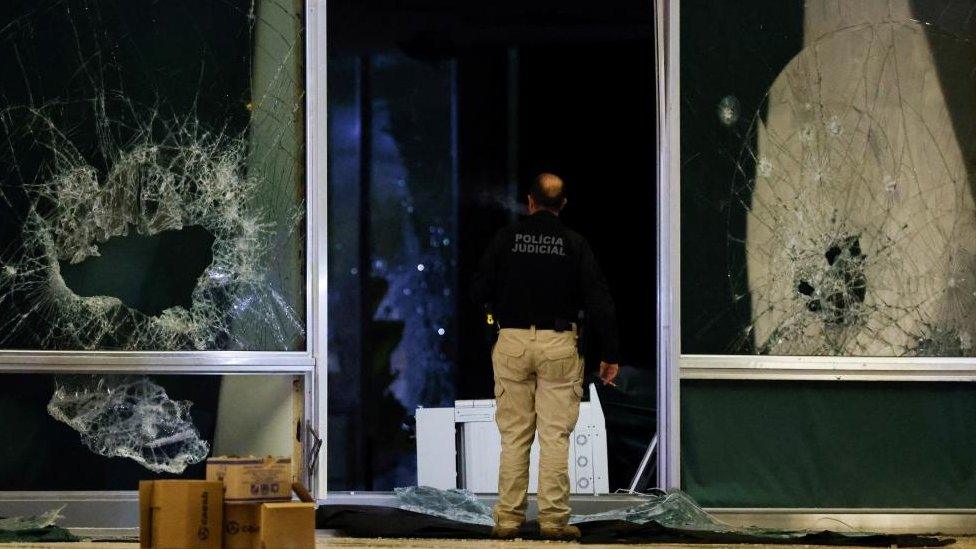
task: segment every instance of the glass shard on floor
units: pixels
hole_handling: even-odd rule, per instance
[[[436,516],[447,519],[471,524],[488,525],[493,525],[492,509],[478,498],[475,494],[467,490],[459,489],[450,489],[444,490],[423,486],[395,487],[395,493],[400,509]]]
[[[643,524],[654,521],[672,528],[692,529],[723,530],[732,528],[713,517],[703,510],[686,494],[680,491],[674,491],[666,493],[646,496],[646,501],[634,506],[588,515],[572,515],[570,523],[574,523],[604,520],[620,520],[639,524]]]
[[[641,525],[655,523],[669,530],[681,532],[702,532],[736,534],[783,540],[804,538],[812,533],[803,530],[792,531],[746,527],[736,527],[720,521],[701,508],[690,496],[679,490],[643,496],[643,501],[632,506],[599,513],[570,516],[570,524],[591,523],[605,521],[623,521]],[[406,487],[394,489],[399,509],[430,515],[467,524],[493,526],[492,509],[475,494],[465,489],[450,489],[444,490],[428,487]],[[846,538],[870,537],[878,534],[858,532],[845,532],[836,534]]]
[[[0,518],[0,531],[11,532],[16,532],[28,530],[35,530],[42,529],[55,524],[57,520],[64,517],[59,513],[64,509],[64,505],[60,507],[46,512],[39,515],[26,517],[20,516],[5,518]]]

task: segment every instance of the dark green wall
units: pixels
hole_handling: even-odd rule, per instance
[[[682,486],[704,507],[976,508],[976,385],[964,383],[844,382],[684,381],[681,394]]]

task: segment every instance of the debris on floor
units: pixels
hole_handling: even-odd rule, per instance
[[[645,501],[635,506],[596,514],[572,516],[570,522],[582,529],[582,543],[662,543],[669,542],[838,545],[880,547],[921,547],[944,546],[954,543],[954,539],[909,535],[893,535],[876,533],[817,531],[792,531],[733,526],[723,523],[702,509],[683,491],[671,491],[645,496]],[[410,487],[395,490],[399,508],[361,505],[323,505],[319,510],[318,527],[335,530],[352,537],[377,537],[482,539],[490,537],[492,520],[490,508],[467,490],[443,490],[427,487]],[[528,521],[523,525],[520,537],[524,539],[539,539],[538,522]]]
[[[59,519],[63,518],[60,513],[65,508],[62,507],[48,511],[39,515],[26,517],[18,516],[6,518],[0,518],[0,543],[29,542],[67,542],[81,540],[64,529],[55,524]]]

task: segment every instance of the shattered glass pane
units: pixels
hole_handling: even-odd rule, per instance
[[[571,517],[570,524],[608,520],[619,520],[641,524],[655,523],[672,530],[690,532],[703,532],[737,534],[779,540],[799,539],[818,532],[811,530],[784,530],[754,527],[739,527],[722,522],[702,509],[690,496],[678,489],[657,495],[645,496],[647,501],[636,506],[587,515],[575,515]],[[839,534],[847,538],[872,537],[878,534],[870,532],[844,532]]]
[[[736,527],[720,521],[702,509],[690,496],[678,489],[653,495],[643,495],[644,502],[628,507],[586,515],[571,515],[569,522],[573,524],[619,520],[643,525],[653,523],[674,531],[725,533],[748,535],[781,540],[797,539],[810,535],[813,531],[797,530],[793,531],[748,527]],[[395,489],[399,509],[426,514],[464,523],[487,526],[493,525],[492,509],[473,493],[467,490],[451,489],[444,490],[428,487],[409,487]],[[877,534],[862,532],[844,532],[843,537],[869,537]]]
[[[634,506],[586,515],[573,515],[569,522],[574,523],[603,520],[620,520],[642,524],[653,521],[672,528],[710,530],[721,531],[729,527],[704,511],[686,494],[680,491],[674,491],[664,494],[647,496],[647,501]]]
[[[51,0],[2,8],[0,23],[0,58],[10,70],[0,84],[0,344],[5,348],[75,350],[302,350],[305,344],[304,171],[304,100],[300,3],[283,0],[196,2],[180,6],[164,3],[141,8],[122,1]],[[120,299],[121,292],[91,293],[92,277],[70,277],[83,287],[69,286],[61,269],[84,267],[111,241],[132,237],[165,236],[176,232],[210,244],[201,273],[198,258],[178,258],[191,247],[178,247],[175,261],[154,250],[136,250],[151,261],[121,260],[109,282],[157,293],[169,291],[163,283],[187,268],[196,281],[183,295],[161,296],[162,310],[142,310]]]
[[[29,530],[38,530],[54,525],[60,519],[65,518],[60,514],[64,507],[64,506],[48,511],[36,516],[23,517],[19,516],[6,518],[0,518],[0,531],[5,532],[17,532]]]
[[[447,519],[473,524],[490,526],[494,524],[491,507],[482,501],[472,492],[462,489],[450,489],[444,490],[423,486],[395,487],[395,494],[399,503],[398,507],[404,510],[432,515]]]
[[[82,442],[92,451],[103,456],[129,458],[156,472],[181,473],[190,464],[202,462],[211,449],[192,422],[190,415],[191,402],[171,400],[163,388],[146,377],[122,376],[66,376],[58,379],[55,392],[47,406],[48,412],[54,418],[65,423],[81,434]]]
[[[768,34],[795,36],[795,54],[777,67],[770,52],[753,37],[729,45],[741,56],[724,70],[735,83],[711,103],[708,130],[698,112],[683,117],[683,131],[700,143],[712,138],[722,149],[713,151],[683,146],[683,211],[720,207],[726,227],[710,227],[727,233],[726,270],[721,274],[719,265],[688,260],[685,353],[739,352],[778,355],[890,356],[976,356],[972,341],[976,320],[976,50],[972,47],[976,14],[953,3],[901,0],[871,0],[843,5],[830,0],[787,3],[767,18],[776,26]],[[728,288],[731,305],[726,307],[689,295],[710,278]],[[698,102],[708,97],[704,66],[686,70],[696,75],[683,81]],[[700,41],[727,40],[729,35],[718,32],[697,35],[685,25],[690,34],[682,53],[706,50]],[[716,184],[695,175],[729,166],[724,191],[695,188]],[[710,238],[691,227],[683,232],[685,254]],[[771,23],[741,15],[740,25],[765,29]],[[716,205],[693,204],[696,193],[715,195]],[[704,63],[708,53],[691,53],[682,63]],[[707,341],[704,334],[726,332],[726,342]],[[755,79],[731,77],[736,71],[756,75]],[[760,95],[748,88],[757,82],[766,87]]]

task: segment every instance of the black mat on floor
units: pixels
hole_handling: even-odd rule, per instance
[[[643,524],[615,520],[577,523],[583,534],[582,543],[722,543],[849,545],[873,547],[925,547],[944,546],[954,543],[955,539],[910,535],[846,534],[828,531],[804,533],[784,539],[773,534],[767,536],[754,533],[697,531],[669,528],[654,522]],[[317,511],[317,528],[336,530],[345,535],[353,537],[481,539],[490,538],[491,527],[460,522],[391,507],[356,505],[323,505]],[[522,526],[522,539],[539,539],[537,522],[531,521]]]

